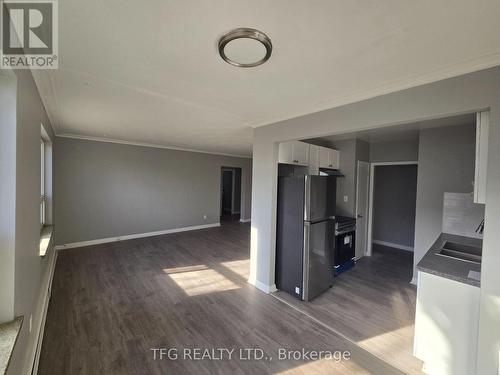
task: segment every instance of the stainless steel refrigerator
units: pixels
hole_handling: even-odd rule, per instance
[[[317,296],[330,287],[333,282],[333,257],[335,242],[336,176],[313,176],[278,177],[277,229],[276,260],[276,284],[278,289],[285,291],[306,302]]]

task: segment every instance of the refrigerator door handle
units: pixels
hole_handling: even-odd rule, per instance
[[[305,223],[304,228],[304,236],[303,267],[303,271],[302,276],[303,274],[302,287],[302,298],[304,301],[308,301],[309,295],[309,269],[310,235],[310,227],[309,223]]]
[[[310,221],[310,211],[311,191],[311,180],[310,176],[306,175],[304,179],[304,221]]]

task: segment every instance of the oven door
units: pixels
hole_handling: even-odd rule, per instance
[[[339,266],[352,259],[355,257],[355,231],[350,231],[341,233],[336,236],[335,250],[334,254],[334,265]]]

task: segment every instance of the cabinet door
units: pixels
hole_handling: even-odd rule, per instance
[[[329,166],[330,162],[329,157],[330,159],[330,149],[323,147],[319,147],[318,153],[319,163],[319,167],[322,168],[330,168]]]
[[[308,166],[309,162],[309,144],[302,142],[294,142],[293,145],[293,164],[303,165],[304,166]]]
[[[318,175],[320,166],[319,161],[319,152],[321,148],[320,146],[312,145],[310,145],[309,148],[310,149],[309,154],[309,169],[308,173],[311,175]]]
[[[426,373],[430,374],[455,375],[467,375],[476,373],[475,364],[477,345],[480,297],[480,288],[424,272],[419,271],[417,292],[414,341],[414,355],[425,363]]]
[[[328,159],[329,159],[328,163],[328,167],[331,168],[335,169],[339,169],[340,153],[336,150],[330,149],[328,155]]]
[[[486,185],[488,154],[489,123],[489,111],[477,113],[476,128],[476,148],[475,171],[474,194],[474,202],[484,204],[486,199]]]
[[[283,142],[279,144],[279,151],[278,162],[281,163],[289,164],[293,164],[293,143],[295,142]]]

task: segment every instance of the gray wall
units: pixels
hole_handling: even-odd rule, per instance
[[[337,179],[337,214],[344,216],[355,217],[356,213],[356,195],[357,173],[357,161],[369,161],[369,143],[355,139],[332,141],[327,138],[321,139],[313,139],[308,142],[326,147],[334,148],[340,152],[340,171],[346,176]],[[347,196],[348,202],[344,201],[344,196]]]
[[[419,145],[418,140],[404,140],[370,143],[370,162],[375,162],[407,161],[418,161],[418,151]]]
[[[356,142],[356,161],[362,161],[369,162],[370,160],[370,143],[367,142],[362,140],[357,139]]]
[[[344,216],[354,217],[355,213],[355,197],[356,165],[356,142],[355,138],[350,140],[343,140],[332,143],[333,148],[334,148],[340,152],[340,170],[346,176],[337,179],[337,214]],[[348,202],[344,201],[344,196],[347,196]]]
[[[374,183],[373,216],[373,239],[405,246],[413,248],[414,244],[417,179],[417,165],[394,165],[390,166],[375,166]]]
[[[242,186],[241,191],[242,201],[241,214],[244,219],[250,218],[251,180],[251,159],[120,144],[63,138],[57,137],[55,144],[55,194],[57,198],[55,209],[57,219],[56,234],[56,244],[62,244],[201,225],[219,222],[220,202],[220,175],[222,166],[242,168]],[[202,215],[207,215],[206,221]]]
[[[422,130],[420,134],[419,147],[419,162],[417,192],[417,203],[415,231],[415,254],[414,261],[416,265],[441,233],[442,227],[444,192],[468,193],[473,191],[475,155],[475,126],[470,126],[455,126]]]
[[[45,126],[50,138],[54,138],[50,122],[45,111],[32,76],[30,70],[19,70],[15,72],[17,85],[15,108],[16,114],[16,139],[0,139],[7,142],[10,149],[14,141],[16,151],[15,162],[15,252],[14,279],[14,312],[15,316],[23,315],[25,319],[11,359],[8,374],[19,374],[29,365],[27,361],[36,344],[35,333],[41,318],[41,304],[47,292],[47,282],[49,265],[54,258],[54,252],[51,248],[43,259],[39,255],[40,227],[39,215],[40,193],[40,153],[41,123]],[[33,332],[29,332],[29,317],[33,316]],[[8,162],[13,162],[11,157]]]

